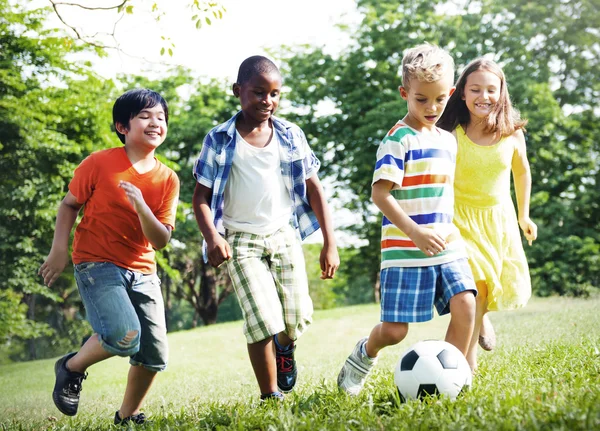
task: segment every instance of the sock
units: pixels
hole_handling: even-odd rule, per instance
[[[279,351],[286,351],[290,349],[293,344],[293,342],[286,346],[281,346],[278,340],[277,333],[274,337],[274,341],[276,346]]]
[[[366,347],[367,341],[365,341],[361,346],[361,352],[364,358],[365,358],[370,362],[371,362],[376,358],[372,358],[367,354],[366,350]]]

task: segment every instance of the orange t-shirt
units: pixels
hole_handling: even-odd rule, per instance
[[[143,234],[140,221],[137,214],[127,198],[124,190],[118,187],[120,180],[129,182],[140,189],[146,203],[159,221],[174,228],[179,194],[179,180],[175,172],[157,160],[154,168],[147,173],[139,174],[133,167],[123,147],[98,151],[87,157],[76,169],[68,188],[79,203],[84,205],[84,215],[75,232],[72,257],[74,263],[89,262],[111,262],[118,266],[146,274],[156,273],[155,252],[150,243]]]

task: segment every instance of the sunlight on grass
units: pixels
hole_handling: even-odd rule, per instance
[[[524,310],[491,314],[498,337],[498,345],[494,353],[480,351],[480,371],[470,391],[454,403],[444,398],[400,404],[393,382],[393,369],[400,354],[412,344],[422,339],[443,338],[449,317],[438,318],[424,324],[412,325],[406,340],[399,345],[384,350],[380,361],[359,397],[352,399],[337,391],[335,379],[343,362],[358,339],[366,335],[379,320],[379,307],[375,305],[358,306],[317,312],[310,330],[299,340],[297,354],[300,375],[297,388],[282,405],[259,405],[257,387],[248,358],[240,321],[170,334],[171,357],[168,370],[160,375],[149,396],[144,411],[151,415],[154,423],[142,429],[246,429],[277,430],[456,429],[600,429],[600,419],[600,297],[587,300],[562,298],[534,299]],[[50,396],[54,381],[53,359],[0,366],[0,429],[111,429],[111,418],[121,401],[128,365],[125,359],[113,358],[91,368],[83,389],[79,415],[74,418],[63,416],[54,407]]]

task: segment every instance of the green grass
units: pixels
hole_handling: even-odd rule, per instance
[[[463,429],[492,430],[539,429],[592,430],[600,427],[600,296],[587,300],[561,298],[535,299],[524,310],[491,314],[498,337],[498,347],[491,353],[481,351],[479,372],[470,391],[453,403],[444,398],[400,404],[395,393],[392,374],[397,358],[411,343],[428,338],[443,338],[448,321],[447,317],[436,317],[432,322],[412,325],[407,339],[399,345],[385,349],[362,394],[354,400],[337,391],[335,380],[341,365],[358,339],[367,334],[379,318],[379,308],[375,304],[316,312],[313,326],[298,342],[299,384],[283,405],[259,405],[257,387],[248,358],[240,321],[170,334],[171,357],[168,370],[159,375],[144,407],[145,412],[152,415],[153,424],[139,429],[192,430],[250,429],[271,430],[398,430]],[[114,411],[119,407],[124,388],[128,364],[125,358],[113,358],[91,368],[83,390],[79,413],[74,419],[64,416],[57,411],[51,400],[54,359],[0,366],[0,429],[77,430],[118,429],[111,425]]]

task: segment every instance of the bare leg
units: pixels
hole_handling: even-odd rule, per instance
[[[368,339],[365,349],[368,356],[374,359],[384,347],[400,343],[406,336],[408,332],[408,323],[390,322],[382,322],[374,327]]]
[[[496,337],[493,325],[492,324],[487,313],[487,308],[483,317],[482,323],[479,334],[479,343],[482,348],[487,351],[490,351],[494,349],[496,344]]]
[[[475,297],[471,291],[465,291],[453,296],[450,300],[450,310],[451,318],[446,335],[445,340],[456,347],[466,356],[469,349],[471,339],[473,334],[475,318]]]
[[[468,362],[473,372],[477,371],[477,350],[479,334],[481,327],[484,315],[487,311],[487,283],[480,281],[477,283],[478,295],[476,299],[475,322],[473,330],[473,335],[466,356]]]
[[[141,366],[134,366],[132,365],[129,370],[126,389],[123,401],[120,409],[119,410],[119,416],[123,418],[140,413],[140,408],[156,376],[157,372],[149,370]]]
[[[277,372],[273,339],[270,336],[269,338],[259,342],[247,345],[250,359],[259,387],[261,394],[267,394],[277,392]]]
[[[283,330],[282,332],[278,333],[277,336],[277,340],[282,348],[290,345],[293,341]]]
[[[101,345],[97,334],[90,337],[77,353],[77,354],[68,360],[66,364],[67,369],[75,372],[84,373],[89,366],[114,356],[114,355],[106,351]]]

